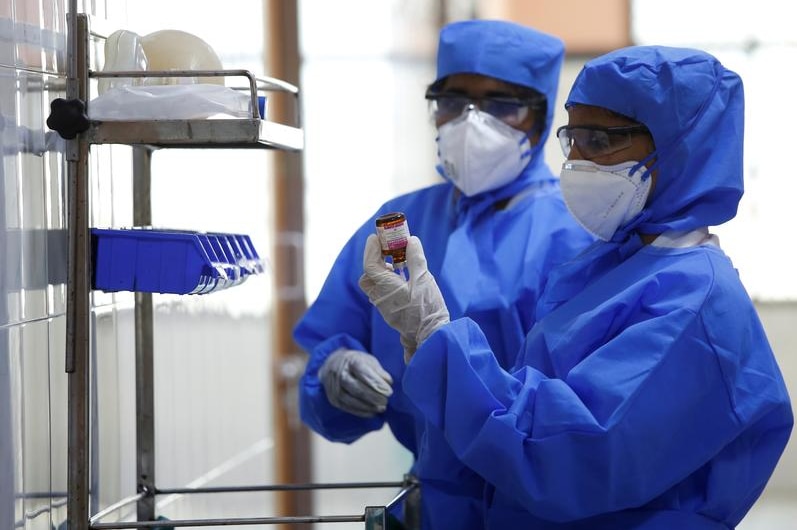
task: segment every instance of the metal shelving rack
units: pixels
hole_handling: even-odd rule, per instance
[[[151,293],[135,292],[136,409],[137,493],[90,515],[89,377],[90,371],[90,335],[91,249],[89,187],[89,157],[91,144],[124,144],[133,146],[134,204],[134,224],[141,227],[151,225],[150,186],[151,155],[155,149],[167,147],[226,148],[259,148],[297,151],[303,149],[304,136],[301,128],[260,119],[257,102],[258,91],[278,91],[292,93],[296,100],[296,123],[300,124],[297,87],[276,79],[255,77],[246,70],[94,73],[90,68],[91,34],[88,15],[77,13],[77,0],[70,0],[68,18],[68,50],[67,99],[52,101],[48,125],[67,140],[68,249],[66,358],[65,367],[68,374],[68,405],[67,522],[69,530],[85,530],[287,524],[323,522],[363,522],[367,530],[384,530],[387,526],[387,510],[401,502],[405,510],[405,524],[410,528],[419,528],[420,485],[411,475],[395,482],[320,484],[261,485],[218,488],[160,489],[155,483],[153,371],[153,306]],[[181,76],[237,76],[246,78],[251,96],[252,117],[246,118],[209,120],[89,121],[86,111],[90,78],[109,77],[174,77]],[[225,519],[156,520],[155,496],[165,494],[341,489],[394,488],[400,490],[385,506],[366,506],[362,514],[329,516],[268,517]],[[137,510],[137,522],[100,522],[103,518],[135,502]]]

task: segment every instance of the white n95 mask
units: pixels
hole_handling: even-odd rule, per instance
[[[617,230],[640,213],[644,207],[651,187],[651,175],[645,175],[647,168],[636,161],[630,161],[610,166],[602,166],[590,161],[575,160],[565,162],[562,167],[560,178],[561,189],[566,204],[570,212],[587,231],[604,241],[609,241]],[[631,172],[636,166],[640,166],[635,172]]]
[[[466,110],[462,115],[438,128],[438,156],[445,175],[464,195],[471,196],[498,188],[514,180],[531,160],[530,152],[531,148],[528,136],[523,132],[515,129],[489,114],[474,108]]]

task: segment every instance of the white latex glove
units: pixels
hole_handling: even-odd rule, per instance
[[[333,352],[322,365],[318,374],[328,399],[332,405],[346,412],[361,417],[372,417],[386,410],[388,399],[392,394],[392,377],[383,368],[374,356],[365,352],[341,348]]]
[[[450,317],[445,302],[433,276],[428,270],[426,260],[420,240],[415,235],[409,238],[406,254],[409,277],[408,281],[393,271],[391,266],[385,262],[377,236],[372,233],[366,243],[363,260],[364,273],[359,280],[359,285],[389,325],[399,332],[404,351],[404,363],[409,363],[417,348],[421,344],[439,327],[449,322]]]

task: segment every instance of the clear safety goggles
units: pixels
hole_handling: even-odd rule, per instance
[[[461,115],[467,109],[477,108],[481,111],[487,113],[511,126],[517,126],[527,117],[530,109],[539,107],[540,99],[527,99],[509,96],[494,96],[475,98],[456,93],[439,93],[427,92],[425,98],[429,101],[430,111],[436,121],[448,121]]]
[[[643,124],[612,127],[588,126],[563,126],[557,129],[556,134],[565,157],[569,157],[574,145],[582,157],[589,160],[595,158],[612,154],[632,146],[632,135],[637,134],[650,134],[648,129]]]

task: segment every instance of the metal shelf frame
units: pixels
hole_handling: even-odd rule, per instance
[[[401,504],[408,529],[420,528],[420,486],[415,478],[408,475],[398,482],[240,486],[217,488],[157,488],[155,467],[153,368],[153,310],[152,293],[135,292],[136,419],[137,493],[94,514],[90,514],[90,435],[91,259],[89,184],[90,144],[125,144],[133,146],[133,221],[136,226],[151,226],[150,174],[152,151],[164,147],[227,148],[261,148],[299,151],[303,148],[304,140],[299,113],[298,88],[277,79],[256,77],[244,70],[144,72],[94,72],[90,70],[91,30],[88,16],[77,12],[77,0],[69,0],[66,97],[85,109],[90,99],[89,78],[112,77],[240,76],[247,78],[253,113],[251,118],[207,120],[91,121],[68,140],[66,149],[67,181],[68,250],[65,369],[68,375],[67,526],[70,530],[87,530],[288,524],[323,522],[363,522],[367,530],[386,530],[388,510]],[[164,520],[156,520],[155,497],[162,494],[227,493],[262,491],[295,491],[340,488],[394,488],[400,490],[385,506],[366,506],[362,514],[351,515]],[[260,119],[256,95],[265,89],[294,94],[297,127]],[[103,518],[135,502],[137,522],[100,522]]]
[[[247,70],[174,70],[170,71],[138,71],[88,72],[91,78],[207,77],[243,77],[247,79],[247,86],[240,89],[249,91],[251,116],[247,118],[176,120],[91,120],[87,133],[91,144],[113,144],[146,145],[156,147],[184,147],[268,148],[298,151],[303,150],[304,140],[303,131],[297,127],[260,118],[258,107],[258,91],[276,91],[289,93],[298,99],[298,87],[274,78],[256,77]],[[301,123],[299,103],[295,100],[295,123]]]
[[[409,528],[420,528],[419,502],[420,488],[416,479],[408,475],[401,482],[318,483],[312,484],[269,485],[193,488],[167,488],[155,490],[154,495],[205,493],[233,493],[267,491],[290,491],[332,489],[353,489],[400,488],[399,492],[384,506],[365,506],[363,514],[343,515],[275,517],[230,518],[167,520],[146,520],[135,522],[121,522],[103,523],[99,521],[110,514],[134,502],[139,502],[149,494],[142,492],[119,501],[94,515],[90,520],[89,528],[93,530],[118,530],[144,528],[165,528],[215,526],[230,526],[286,524],[364,522],[366,530],[387,530],[388,512],[404,501],[404,518]]]

